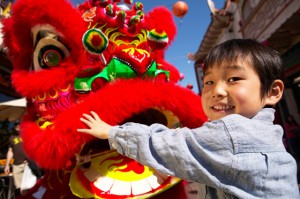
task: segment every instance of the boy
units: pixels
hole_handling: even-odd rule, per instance
[[[101,120],[96,113],[91,111],[91,115],[84,114],[81,120],[91,129],[78,129],[78,132],[88,133],[101,139],[108,139],[112,149],[116,149],[120,153],[136,160],[142,164],[149,166],[161,172],[188,180],[201,183],[199,190],[199,198],[290,198],[288,199],[299,198],[299,192],[296,177],[296,163],[292,156],[286,152],[282,142],[283,129],[278,125],[273,124],[275,110],[271,108],[281,99],[284,87],[282,62],[278,53],[252,40],[235,39],[223,43],[215,47],[206,58],[204,65],[204,86],[202,92],[202,101],[204,111],[211,121],[196,129],[183,128],[179,129],[171,129],[159,124],[154,124],[150,126],[132,123],[112,127]]]

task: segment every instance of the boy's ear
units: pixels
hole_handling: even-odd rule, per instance
[[[275,80],[272,85],[271,90],[269,92],[265,102],[266,105],[275,105],[281,98],[283,93],[284,87],[284,83],[280,80]]]

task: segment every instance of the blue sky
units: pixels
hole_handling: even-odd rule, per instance
[[[179,19],[174,16],[175,22],[177,26],[177,34],[175,40],[170,47],[166,50],[166,60],[176,66],[185,77],[179,84],[185,86],[190,83],[193,85],[193,91],[198,93],[198,89],[196,77],[194,67],[194,62],[190,62],[187,58],[187,53],[195,53],[198,49],[201,42],[208,26],[211,20],[210,11],[206,0],[184,0],[187,4],[189,8],[188,12],[183,19]],[[140,0],[144,6],[144,11],[147,13],[155,7],[160,5],[167,7],[171,12],[172,7],[176,0]],[[223,8],[225,0],[214,0],[215,6],[218,8]],[[84,1],[85,0],[72,0],[73,4],[75,5]],[[135,0],[132,2],[136,2]]]

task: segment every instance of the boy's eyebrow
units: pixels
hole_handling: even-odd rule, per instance
[[[242,66],[238,65],[229,65],[225,67],[225,69],[229,69],[238,70],[244,70],[246,69]]]
[[[211,74],[211,72],[208,72],[206,71],[202,74],[205,76],[208,76],[206,75]]]
[[[244,70],[246,69],[242,66],[238,65],[228,65],[223,67],[226,69],[227,71],[227,69],[232,70]],[[210,74],[212,73],[208,70],[206,70],[203,75],[205,76]]]

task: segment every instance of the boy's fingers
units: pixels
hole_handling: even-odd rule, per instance
[[[92,123],[90,121],[83,118],[80,118],[80,122],[81,121],[85,124],[91,128],[92,127]]]
[[[87,129],[77,129],[77,132],[86,133],[87,134],[91,134],[91,130]]]
[[[91,121],[95,120],[93,117],[88,114],[85,114],[84,112],[83,116],[88,120]]]
[[[93,111],[91,111],[91,113],[93,116],[95,120],[100,121],[101,121],[101,120],[98,115],[98,114]]]

